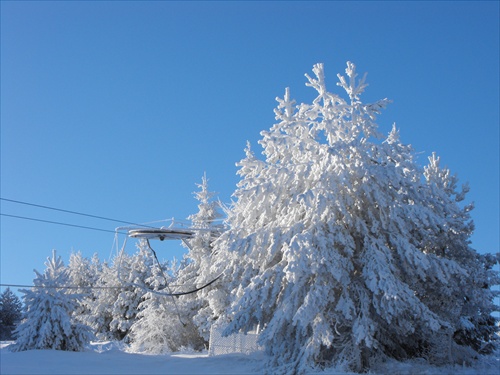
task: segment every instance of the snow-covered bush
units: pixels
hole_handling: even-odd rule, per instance
[[[228,214],[228,229],[215,244],[212,273],[224,271],[223,286],[208,297],[211,316],[229,323],[226,333],[251,330],[257,323],[264,329],[260,339],[271,359],[272,372],[300,373],[311,367],[342,364],[355,371],[367,370],[378,360],[389,357],[399,359],[423,357],[436,363],[470,360],[496,340],[492,285],[499,283],[491,268],[496,260],[487,255],[483,256],[471,248],[469,238],[474,228],[469,213],[473,206],[461,204],[469,188],[457,189],[457,179],[439,165],[439,159],[433,154],[427,167],[421,168],[411,147],[400,142],[396,127],[385,137],[378,133],[375,117],[390,102],[386,99],[370,104],[361,103],[360,96],[366,87],[365,78],[358,80],[354,64],[347,63],[346,77],[339,75],[339,85],[347,92],[348,100],[327,91],[322,63],[315,65],[306,85],[315,89],[318,95],[311,104],[295,105],[288,88],[275,111],[278,122],[270,130],[261,132],[264,160],[257,159],[248,145],[245,158],[239,163],[241,180],[234,194],[235,201]]]
[[[23,322],[15,329],[16,343],[10,347],[14,351],[23,351],[33,349],[50,349],[72,351],[82,351],[89,342],[93,336],[89,327],[76,321],[73,316],[73,312],[76,308],[79,296],[68,292],[64,287],[68,285],[68,273],[61,258],[57,256],[54,249],[52,257],[47,258],[45,273],[41,274],[35,270],[34,287],[30,290],[21,290],[24,294],[25,312]]]

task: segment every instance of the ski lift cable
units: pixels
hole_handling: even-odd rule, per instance
[[[117,233],[116,231],[98,228],[79,225],[61,222],[47,220],[29,217],[23,216],[0,213],[1,216],[14,218],[33,221],[66,226],[79,228],[84,229],[104,232],[113,233]],[[118,232],[118,233],[123,234],[128,234],[125,232]]]
[[[48,206],[42,205],[21,201],[4,198],[0,198],[0,200],[13,203],[31,206],[46,209],[51,210],[83,216],[109,221],[115,222],[132,225],[140,227],[151,227],[148,225],[140,224],[127,221],[120,220],[101,216],[89,214],[84,213],[80,212],[57,208]]]
[[[84,286],[66,285],[58,286],[38,285],[18,284],[0,283],[0,287],[24,288],[48,289],[73,289],[77,290],[88,289],[124,289],[127,287],[122,285],[118,286]],[[177,285],[171,284],[170,287],[176,287],[187,286],[185,285]],[[184,294],[182,293],[172,293],[176,296]],[[194,290],[197,291],[204,287],[201,287]],[[196,284],[188,284],[194,286]],[[194,293],[191,291],[187,293]]]

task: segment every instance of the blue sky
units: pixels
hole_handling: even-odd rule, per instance
[[[360,73],[367,72],[369,86],[362,98],[366,103],[387,97],[394,102],[377,118],[382,132],[387,133],[394,122],[400,129],[402,141],[413,145],[423,166],[434,150],[462,182],[470,182],[469,200],[477,205],[472,215],[477,227],[471,243],[479,252],[499,252],[499,1],[429,2],[341,2],[207,2],[1,1],[1,197],[131,222],[146,222],[169,218],[184,219],[198,209],[193,194],[206,171],[210,189],[219,193],[221,201],[228,203],[238,181],[235,163],[243,158],[247,139],[259,154],[260,131],[269,129],[274,123],[275,97],[282,96],[287,86],[296,102],[311,102],[315,92],[305,86],[305,73],[311,74],[312,65],[323,61],[330,91],[340,93],[335,74],[344,72],[346,61],[354,61]],[[121,224],[1,201],[1,213],[87,226],[112,231],[101,232],[1,216],[1,283],[31,284],[35,270],[44,271],[44,261],[54,248],[67,261],[72,250],[90,256],[96,251],[101,259],[108,259],[113,250],[114,229]],[[164,258],[180,254],[178,243],[157,243],[157,252]]]

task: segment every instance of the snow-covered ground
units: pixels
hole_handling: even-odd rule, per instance
[[[109,343],[93,343],[86,352],[70,352],[50,350],[34,350],[15,353],[8,350],[6,343],[2,343],[0,351],[0,374],[7,374],[146,374],[259,374],[259,358],[235,355],[230,355],[218,357],[209,357],[205,354],[193,353],[181,353],[169,355],[144,355],[128,353],[115,344]]]
[[[94,343],[84,352],[70,352],[50,350],[36,350],[14,353],[8,350],[9,342],[1,342],[0,347],[0,374],[4,375],[17,374],[67,374],[168,374],[194,374],[263,374],[263,353],[257,353],[249,356],[236,354],[225,355],[210,357],[205,353],[184,352],[167,355],[144,355],[128,353],[115,343]],[[372,374],[411,375],[415,374],[428,375],[500,375],[500,362],[498,357],[493,356],[484,360],[473,368],[457,366],[436,368],[429,366],[417,361],[402,364],[398,363],[387,364]],[[352,374],[336,370],[321,371],[321,375],[347,375]]]

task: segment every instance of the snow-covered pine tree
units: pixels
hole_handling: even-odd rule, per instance
[[[170,283],[176,280],[179,266],[175,261],[168,265],[162,265],[154,264],[152,271],[152,276],[146,280],[152,291],[146,293],[138,307],[139,311],[137,319],[131,327],[129,335],[131,351],[155,354],[161,354],[180,350],[182,348],[190,347],[196,349],[201,349],[195,345],[201,341],[197,332],[196,328],[183,309],[183,305],[178,298],[174,303],[171,296],[166,296],[165,293],[166,282]]]
[[[221,210],[222,208],[220,202],[214,199],[216,193],[209,190],[206,174],[204,173],[201,184],[196,184],[199,189],[199,191],[193,193],[198,203],[198,212],[188,217],[192,224],[192,227],[197,229],[194,238],[189,240],[189,245],[188,252],[186,256],[189,262],[189,266],[181,270],[182,274],[189,278],[198,277],[202,273],[209,271],[211,261],[212,245],[213,241],[220,235],[222,228],[221,221],[222,215]],[[196,280],[204,282],[204,280]]]
[[[43,275],[35,270],[34,287],[30,290],[21,290],[24,294],[25,312],[23,322],[15,329],[16,343],[9,348],[14,351],[23,351],[33,349],[50,349],[72,351],[82,351],[89,342],[93,336],[89,327],[76,321],[73,317],[73,312],[77,305],[78,295],[69,293],[64,287],[68,285],[68,271],[54,249],[52,256],[45,261],[46,269]]]
[[[500,277],[493,267],[500,262],[500,254],[479,254],[475,251],[471,251],[469,238],[475,228],[470,216],[470,212],[473,208],[473,204],[466,205],[462,208],[454,203],[463,201],[470,187],[466,184],[461,190],[457,190],[458,178],[447,168],[441,168],[440,159],[434,152],[429,158],[429,164],[424,167],[424,177],[431,191],[429,195],[429,205],[440,212],[440,216],[445,218],[442,229],[438,231],[434,237],[426,239],[433,244],[434,253],[439,256],[452,259],[460,264],[466,270],[466,276],[455,280],[456,284],[445,290],[449,293],[444,300],[443,296],[433,295],[428,292],[422,298],[426,299],[428,304],[432,304],[434,309],[448,315],[453,322],[454,331],[449,333],[454,336],[454,342],[462,346],[462,348],[455,347],[455,351],[471,349],[479,354],[490,354],[494,349],[498,336],[494,333],[498,331],[497,320],[492,315],[493,311],[498,311],[499,307],[493,304],[494,299],[500,293],[490,288],[500,284]],[[462,355],[466,361],[467,353]]]
[[[81,316],[86,324],[90,326],[99,340],[118,340],[121,338],[110,331],[109,323],[113,320],[112,310],[114,302],[116,301],[123,285],[119,282],[114,268],[104,261],[99,268],[98,274],[93,293],[93,298],[88,300],[86,306],[89,312]]]
[[[124,254],[120,255],[115,259],[114,264],[115,271],[119,274],[119,279],[123,287],[119,292],[116,299],[113,304],[111,309],[113,318],[109,325],[110,331],[115,333],[115,337],[122,340],[126,337],[132,325],[136,320],[137,314],[139,312],[138,307],[145,293],[146,283],[146,279],[150,276],[150,272],[153,260],[151,255],[142,242],[138,243],[139,251],[130,258]]]
[[[119,290],[117,297],[113,304],[112,311],[112,320],[109,325],[110,331],[115,333],[120,339],[124,339],[127,335],[132,325],[136,320],[139,311],[138,307],[144,296],[147,292],[148,286],[146,281],[151,275],[151,270],[154,263],[153,255],[147,245],[143,240],[138,243],[138,250],[131,258],[123,254],[119,255],[114,261],[114,268],[118,278],[123,288]]]
[[[86,321],[94,330],[98,338],[102,340],[115,340],[119,341],[126,340],[131,327],[137,319],[138,307],[149,287],[146,281],[151,275],[151,269],[154,263],[153,256],[146,243],[141,241],[137,244],[138,250],[132,256],[122,253],[115,256],[111,265],[102,264],[101,271],[96,283],[96,287],[94,291],[94,299],[88,303],[89,312],[86,316]]]
[[[0,340],[13,340],[12,332],[21,319],[22,313],[22,304],[20,299],[7,287],[4,292],[0,293]]]
[[[100,269],[100,262],[96,253],[91,259],[84,257],[80,251],[77,252],[70,254],[68,269],[69,276],[71,285],[80,288],[75,290],[79,293],[86,293],[91,290],[98,278],[98,274]]]
[[[164,276],[168,278],[168,283],[174,283],[178,286],[172,289],[179,291],[186,291],[204,285],[214,277],[210,272],[211,253],[213,241],[220,235],[221,227],[219,220],[221,216],[219,202],[214,200],[215,193],[208,191],[208,180],[204,174],[201,184],[197,184],[200,190],[194,193],[198,203],[198,212],[188,217],[196,231],[194,237],[189,239],[188,251],[183,260],[179,265],[175,261],[167,269],[161,270],[155,263],[153,276],[146,281],[160,293],[150,292],[146,293],[139,307],[138,319],[130,329],[131,351],[158,353],[174,351],[184,347],[188,347],[195,350],[200,350],[206,347],[210,331],[210,323],[200,311],[207,306],[206,300],[203,296],[204,290],[191,294],[181,296],[172,301],[172,297],[164,295],[166,286]],[[196,314],[199,326],[194,323],[193,318]]]
[[[211,271],[213,243],[220,235],[222,230],[222,208],[220,202],[214,199],[217,194],[209,190],[206,174],[204,173],[201,184],[197,184],[199,191],[193,193],[198,202],[198,212],[188,217],[196,231],[193,238],[189,240],[188,252],[184,255],[183,265],[180,269],[177,283],[191,289],[207,284],[216,277]],[[185,295],[180,298],[180,303],[184,318],[188,322],[194,322],[199,334],[193,332],[190,336],[193,340],[190,346],[197,349],[202,349],[208,342],[210,334],[211,320],[211,312],[208,306],[207,295],[214,292],[210,286],[194,294]]]
[[[71,253],[68,266],[69,279],[71,286],[75,287],[74,292],[82,295],[83,296],[79,299],[78,306],[74,311],[74,315],[77,320],[85,322],[90,311],[89,305],[95,298],[95,288],[100,272],[100,262],[96,253],[91,259],[83,257],[80,251],[75,253]]]
[[[247,157],[239,163],[241,179],[234,195],[236,200],[228,213],[229,228],[216,243],[213,272],[225,270],[223,283],[230,294],[214,297],[209,301],[213,316],[229,322],[226,334],[238,331],[248,331],[258,324],[264,329],[260,339],[270,357],[271,372],[300,373],[311,367],[343,364],[356,372],[366,370],[377,360],[388,357],[402,359],[426,356],[438,363],[464,360],[481,346],[494,341],[494,325],[489,324],[494,302],[490,286],[498,282],[491,271],[492,257],[480,257],[470,246],[469,239],[472,229],[469,213],[471,207],[458,205],[468,189],[456,190],[456,182],[437,168],[436,158],[424,171],[417,163],[412,148],[401,143],[395,126],[385,139],[377,130],[376,115],[389,103],[386,99],[370,104],[361,103],[360,96],[366,86],[365,77],[358,81],[354,65],[348,62],[345,77],[340,75],[338,84],[346,91],[349,101],[327,91],[322,63],[314,66],[315,79],[306,75],[308,83],[319,94],[312,104],[295,105],[288,88],[275,111],[278,122],[270,130],[261,132],[265,160],[258,160],[247,146]],[[224,307],[232,297],[232,303],[224,312]]]

